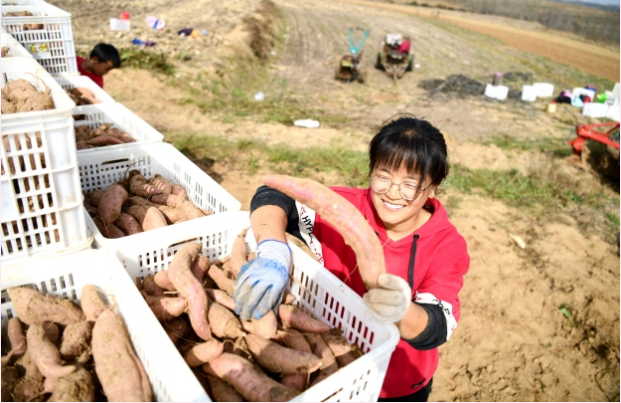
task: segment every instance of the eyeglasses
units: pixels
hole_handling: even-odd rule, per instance
[[[369,178],[371,181],[371,186],[376,193],[385,194],[389,192],[393,185],[398,186],[399,193],[402,198],[408,201],[413,201],[417,199],[423,191],[428,188],[422,189],[414,182],[407,181],[399,183],[392,182],[388,177],[381,175],[374,175]]]

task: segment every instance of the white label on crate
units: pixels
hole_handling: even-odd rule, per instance
[[[299,216],[299,229],[301,234],[307,245],[315,255],[319,263],[323,266],[324,262],[321,244],[313,234],[313,231],[315,223],[315,212],[311,209],[304,205],[303,205],[296,201],[296,206]]]

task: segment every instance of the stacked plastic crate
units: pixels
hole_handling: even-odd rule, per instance
[[[2,59],[3,88],[7,80],[25,78],[40,90],[50,89],[57,109],[44,111],[2,115],[2,265],[3,285],[2,326],[14,312],[3,288],[35,283],[41,291],[80,301],[81,284],[92,283],[114,297],[120,314],[125,318],[134,347],[146,369],[157,401],[211,401],[208,395],[153,315],[131,281],[167,269],[179,247],[186,242],[200,242],[203,247],[201,253],[213,260],[227,257],[239,232],[251,226],[248,212],[240,212],[241,203],[174,147],[163,142],[163,135],[111,97],[91,80],[77,75],[69,14],[40,0],[3,0],[2,28],[13,34],[35,59]],[[288,289],[295,298],[295,305],[337,328],[366,354],[356,362],[296,397],[295,401],[377,401],[390,357],[399,339],[397,327],[379,322],[373,317],[361,298],[295,245],[291,244],[294,265]],[[117,239],[106,239],[83,207],[84,196],[95,190],[103,190],[123,178],[130,169],[137,169],[147,178],[159,173],[173,183],[182,185],[193,204],[216,214]],[[136,142],[76,151],[75,127],[86,125],[94,129],[105,123],[128,133]],[[98,103],[76,107],[65,91],[72,88],[86,88],[93,93]],[[5,18],[6,12],[29,11],[33,16]],[[251,252],[256,248],[251,230],[246,237]],[[97,250],[88,249],[92,244]]]

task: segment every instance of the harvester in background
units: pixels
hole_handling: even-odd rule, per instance
[[[353,38],[354,28],[349,28],[349,54],[344,55],[340,60],[335,73],[335,79],[339,80],[346,83],[357,81],[361,83],[364,82],[364,73],[361,68],[362,56],[362,46],[370,33],[370,29],[366,30],[362,28],[358,27],[354,30],[363,31],[363,35],[358,45],[354,45]]]
[[[412,71],[414,63],[414,53],[411,44],[411,38],[398,33],[389,33],[383,37],[380,41],[377,57],[376,65],[375,67],[386,72],[395,81],[403,76],[406,71]]]

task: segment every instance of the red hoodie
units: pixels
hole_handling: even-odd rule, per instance
[[[388,238],[386,231],[373,206],[369,189],[345,188],[331,188],[337,193],[352,203],[358,208],[377,234],[383,247],[387,272],[408,280],[408,267],[412,249],[415,245],[414,279],[411,298],[420,304],[433,304],[442,306],[447,323],[447,340],[455,328],[460,316],[460,301],[457,295],[463,285],[463,278],[468,270],[470,261],[465,240],[448,220],[447,212],[437,199],[427,199],[426,207],[432,214],[431,218],[420,228],[412,234],[397,241]],[[362,296],[366,291],[358,270],[348,276],[356,267],[356,258],[352,249],[346,245],[340,234],[313,211],[296,202],[300,219],[300,232],[321,263],[331,272]],[[380,398],[394,398],[409,395],[421,389],[429,382],[436,370],[439,356],[437,348],[429,350],[416,350],[402,339],[398,344],[391,358],[380,396]]]

